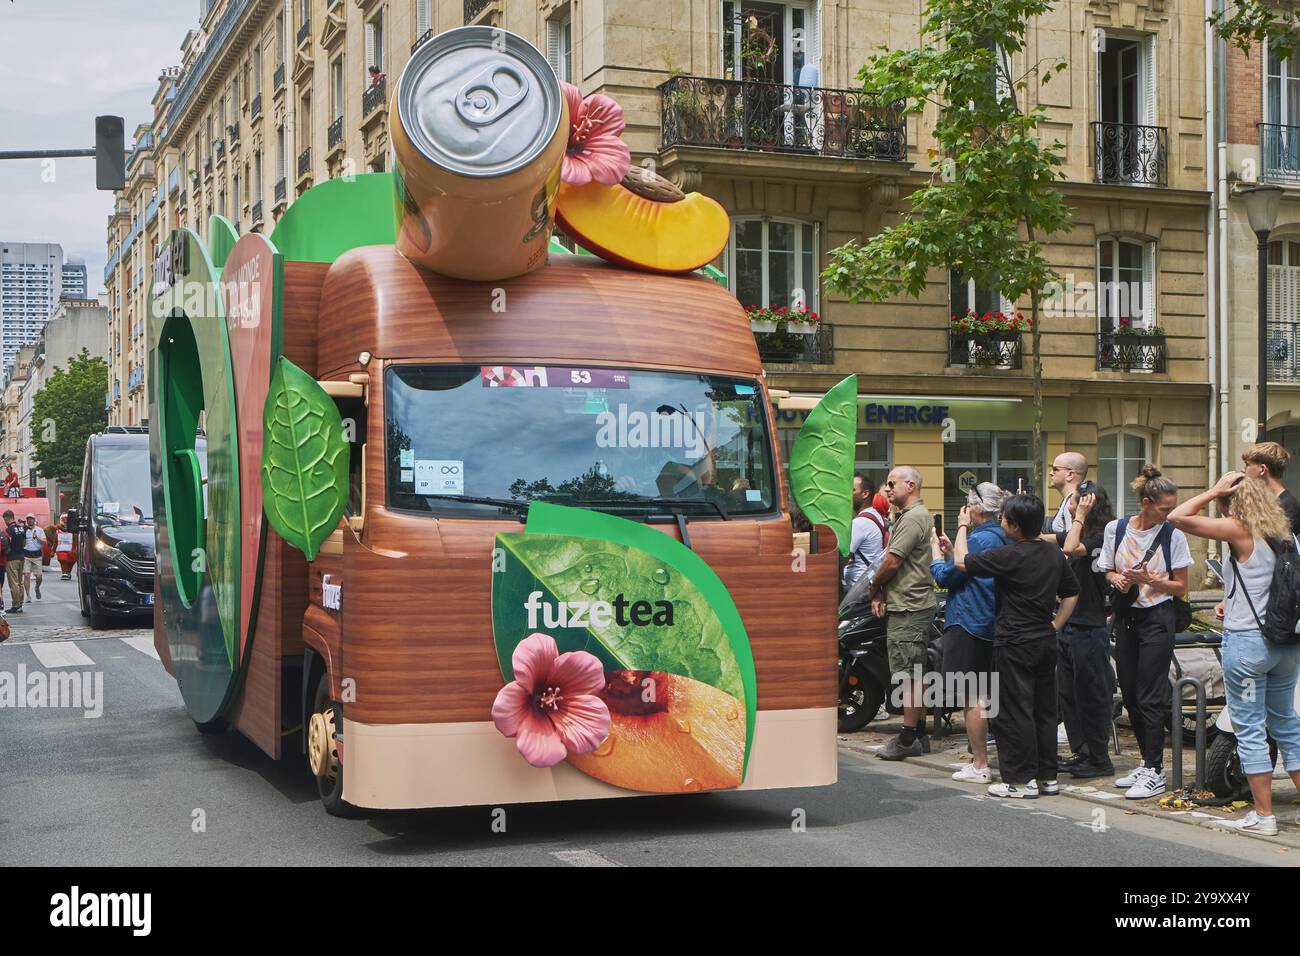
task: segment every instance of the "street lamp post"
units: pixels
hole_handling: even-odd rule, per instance
[[[1267,273],[1268,239],[1275,222],[1283,190],[1277,185],[1256,184],[1239,190],[1245,203],[1250,226],[1258,241],[1258,400],[1256,440],[1261,441],[1266,438],[1268,409],[1267,404],[1268,363],[1267,346],[1268,342],[1267,325]]]

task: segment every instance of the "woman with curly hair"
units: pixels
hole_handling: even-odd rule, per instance
[[[1222,821],[1220,825],[1269,836],[1278,832],[1271,791],[1272,769],[1266,730],[1276,741],[1287,772],[1300,789],[1300,720],[1295,711],[1294,695],[1300,664],[1300,645],[1278,645],[1267,640],[1262,633],[1278,547],[1292,544],[1291,524],[1277,497],[1262,478],[1248,477],[1242,472],[1227,472],[1213,488],[1181,504],[1169,516],[1169,522],[1197,536],[1229,543],[1231,571],[1227,574],[1222,655],[1230,716],[1237,739],[1239,759],[1254,797],[1254,809],[1241,820]],[[1216,499],[1227,513],[1224,517],[1204,517],[1200,512]]]

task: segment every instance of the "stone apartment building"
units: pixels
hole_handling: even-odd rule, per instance
[[[933,175],[932,112],[903,121],[897,110],[854,91],[856,70],[878,46],[917,44],[921,7],[884,0],[698,0],[660,4],[626,0],[217,0],[183,42],[181,67],[160,79],[152,128],[138,133],[132,175],[110,227],[110,252],[138,227],[136,242],[116,260],[109,348],[116,363],[109,394],[111,421],[136,424],[144,417],[140,316],[155,248],[148,230],[154,202],[158,235],[179,224],[205,234],[212,214],[268,234],[289,202],[315,182],[353,172],[388,169],[388,101],[392,84],[416,44],[464,22],[501,26],[536,43],[563,78],[622,102],[633,160],[720,201],[733,219],[731,243],[716,264],[743,303],[777,306],[802,298],[823,318],[820,330],[797,345],[759,335],[772,386],[814,397],[852,371],[860,375],[859,469],[880,478],[896,462],[921,468],[930,505],[953,515],[966,486],[988,478],[1010,487],[1032,484],[1030,337],[989,344],[949,334],[951,314],[1005,304],[959,277],[935,273],[921,299],[854,305],[825,290],[818,277],[833,246],[870,236],[895,218],[913,189]],[[1150,459],[1189,490],[1204,487],[1215,456],[1207,260],[1214,144],[1207,126],[1207,46],[1203,3],[1186,0],[1065,0],[1030,28],[1026,58],[1065,56],[1070,69],[1034,95],[1050,109],[1048,132],[1066,144],[1065,193],[1075,213],[1072,231],[1048,240],[1049,258],[1069,280],[1058,311],[1043,322],[1046,454],[1077,448],[1097,466],[1094,475],[1114,494]],[[792,442],[801,414],[782,412],[782,443]],[[1164,335],[1115,337],[1122,320]]]

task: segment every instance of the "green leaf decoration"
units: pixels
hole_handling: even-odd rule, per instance
[[[840,552],[847,556],[851,537],[853,475],[857,426],[857,375],[851,375],[829,390],[802,425],[791,452],[789,470],[792,493],[797,504],[811,522],[825,524],[835,532]]]
[[[349,451],[337,405],[311,376],[282,356],[274,370],[264,412],[264,439],[261,470],[265,512],[273,528],[289,543],[303,552],[309,562],[314,559],[322,542],[336,529],[347,502]]]

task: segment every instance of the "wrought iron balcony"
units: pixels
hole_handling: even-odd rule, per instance
[[[285,179],[282,178],[276,182],[274,189],[274,200],[276,204],[284,203],[287,198],[287,184]]]
[[[214,145],[214,149],[216,160],[220,161],[220,160],[224,159],[226,150],[224,140],[218,139]]]
[[[1300,321],[1275,320],[1267,322],[1267,355],[1268,377],[1270,383],[1289,383],[1300,384]]]
[[[300,179],[307,175],[311,169],[311,152],[309,147],[300,153],[297,160],[297,174]]]
[[[417,49],[434,36],[434,31],[431,29],[426,31],[412,44],[411,53],[414,54]]]
[[[754,333],[761,361],[768,364],[831,364],[834,359],[834,343],[833,326],[821,322],[813,334],[800,334],[779,331],[767,333],[759,332]]]
[[[1021,332],[1002,332],[982,333],[949,331],[949,366],[956,367],[1016,370],[1023,368],[1023,349]]]
[[[1111,332],[1104,332],[1097,335],[1097,366],[1098,370],[1165,372],[1167,363],[1167,349],[1165,335],[1129,334],[1122,335]]]
[[[257,119],[261,116],[262,110],[262,95],[260,92],[253,97],[251,102],[250,113],[253,120]]]
[[[1300,126],[1292,126],[1268,123],[1258,123],[1259,130],[1261,163],[1260,177],[1267,180],[1300,181]]]
[[[787,152],[827,156],[896,161],[906,160],[907,142],[903,102],[884,103],[877,97],[858,91],[678,75],[659,86],[661,101],[662,148],[692,146]]]
[[[297,32],[296,41],[299,46],[303,45],[310,35],[311,27],[311,23],[309,19],[301,24]]]
[[[286,75],[286,65],[282,62],[276,68],[273,74],[273,90],[277,92],[284,88]]]
[[[1115,123],[1093,122],[1094,178],[1099,183],[1148,185],[1167,186],[1168,143],[1167,129],[1163,127]]]
[[[207,177],[211,176],[213,171],[213,160],[209,156],[204,163],[204,176]]]
[[[259,200],[252,205],[251,212],[251,221],[253,225],[260,224],[263,220],[263,203]]]
[[[228,139],[232,146],[239,141],[240,131],[240,126],[237,122],[227,127]]]
[[[369,117],[377,108],[386,102],[386,76],[381,75],[376,83],[365,90],[362,99],[362,114],[363,118]]]
[[[328,128],[327,139],[327,147],[332,150],[343,142],[343,118],[340,116],[331,123]]]
[[[464,23],[469,24],[490,5],[491,0],[465,0],[464,5]]]

